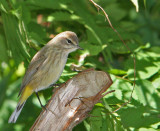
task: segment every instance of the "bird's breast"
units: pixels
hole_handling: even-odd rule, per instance
[[[52,84],[56,83],[59,78],[60,77],[62,73],[67,60],[67,56],[62,54],[57,55],[59,54],[55,55],[53,59],[53,57],[51,58],[47,58],[47,59],[43,64],[43,65],[40,70],[39,75],[41,75],[39,81],[38,79],[39,83],[37,86],[36,91],[42,90],[48,87]]]

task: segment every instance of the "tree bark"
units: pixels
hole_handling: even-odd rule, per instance
[[[111,92],[104,93],[110,86],[112,83],[112,81],[110,77],[107,73],[100,71],[95,71],[94,69],[90,69],[82,72],[77,75],[58,88],[56,90],[52,97],[46,106],[47,110],[43,110],[31,128],[30,131],[71,131],[74,126],[75,126],[87,117],[89,112],[93,109],[94,105],[99,102],[100,99],[105,95]]]

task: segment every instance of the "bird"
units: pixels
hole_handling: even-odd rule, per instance
[[[71,31],[67,31],[60,33],[57,35],[52,39],[43,47],[35,54],[31,61],[25,74],[20,88],[19,95],[18,95],[20,98],[15,110],[11,115],[8,121],[8,123],[15,123],[17,120],[27,99],[34,93],[36,93],[36,94],[40,91],[49,88],[51,84],[52,85],[56,83],[61,75],[66,64],[69,53],[70,53],[79,49],[83,50],[82,49],[79,45],[78,37],[77,37],[76,33],[75,33]]]

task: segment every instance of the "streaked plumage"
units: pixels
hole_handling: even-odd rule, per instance
[[[56,83],[62,73],[68,57],[68,54],[80,48],[78,45],[78,40],[77,36],[74,32],[68,31],[60,33],[56,36],[50,41],[39,51],[38,51],[32,59],[27,70],[23,80],[19,94],[20,95],[20,99],[18,104],[15,110],[12,114],[8,122],[11,123],[15,123],[25,103],[29,96],[33,93],[47,88],[52,84]]]

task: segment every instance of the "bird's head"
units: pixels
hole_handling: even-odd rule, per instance
[[[69,53],[74,51],[78,49],[82,49],[81,50],[83,49],[78,45],[79,43],[77,35],[73,32],[69,31],[64,31],[66,32],[63,32],[55,36],[49,43],[54,44],[54,46],[58,47],[58,48],[63,50],[64,51],[68,52]]]

